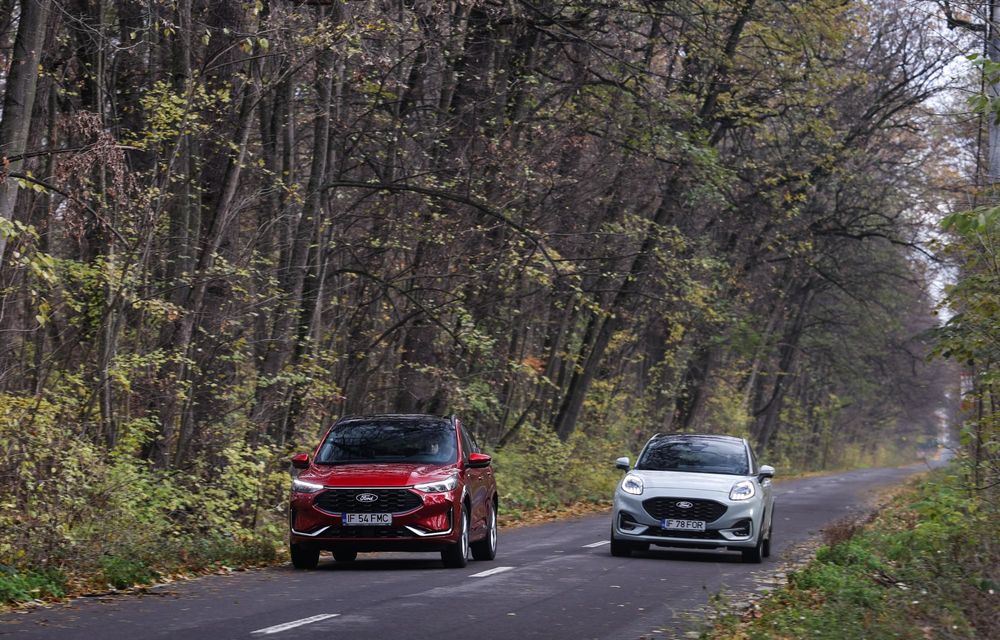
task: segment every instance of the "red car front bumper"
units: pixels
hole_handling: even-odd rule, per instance
[[[327,488],[315,493],[293,493],[290,502],[290,543],[305,544],[325,550],[348,549],[359,551],[439,551],[459,541],[462,532],[454,524],[461,521],[461,497],[458,491],[423,493],[407,487],[391,488]],[[350,524],[351,519],[383,519],[379,524]]]

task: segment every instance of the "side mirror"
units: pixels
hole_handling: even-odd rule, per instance
[[[290,460],[291,464],[293,468],[303,470],[309,468],[309,455],[305,453],[301,453],[293,456]]]
[[[492,459],[489,455],[481,453],[470,453],[468,463],[468,468],[485,468],[491,466]]]
[[[758,477],[760,480],[769,479],[773,478],[775,474],[775,470],[772,466],[766,465],[762,465],[759,469]]]
[[[615,463],[616,468],[620,469],[626,472],[630,470],[630,460],[628,456],[624,456],[618,458]]]

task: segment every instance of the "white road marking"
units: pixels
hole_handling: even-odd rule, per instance
[[[480,577],[485,577],[497,574],[511,570],[512,570],[516,567],[510,566],[502,566],[467,576],[471,578]]]
[[[589,545],[584,545],[583,548],[594,548],[602,546],[608,544],[610,544],[610,540],[604,540],[599,542],[588,544]]]
[[[267,635],[279,633],[285,631],[301,626],[336,617],[341,614],[321,614],[257,630],[250,632],[256,635]]]

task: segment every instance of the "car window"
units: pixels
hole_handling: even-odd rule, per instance
[[[321,446],[315,461],[319,464],[331,464],[397,462],[445,464],[457,461],[455,428],[448,421],[434,418],[420,419],[356,419],[335,425]]]
[[[748,460],[743,443],[738,441],[685,439],[670,439],[664,438],[651,441],[641,454],[635,468],[641,470],[674,471],[744,475],[748,475]]]
[[[478,453],[482,452],[477,442],[471,432],[470,432],[463,426],[462,428],[467,437],[471,447],[470,452]]]
[[[478,452],[478,448],[475,445],[465,428],[463,425],[460,429],[460,436],[462,439],[463,459],[468,461],[469,453]]]

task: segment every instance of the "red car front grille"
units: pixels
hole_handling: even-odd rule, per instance
[[[315,501],[315,507],[331,513],[402,513],[411,511],[423,505],[423,501],[417,494],[405,489],[329,489],[318,495]],[[358,496],[363,496],[362,500],[358,500]]]

